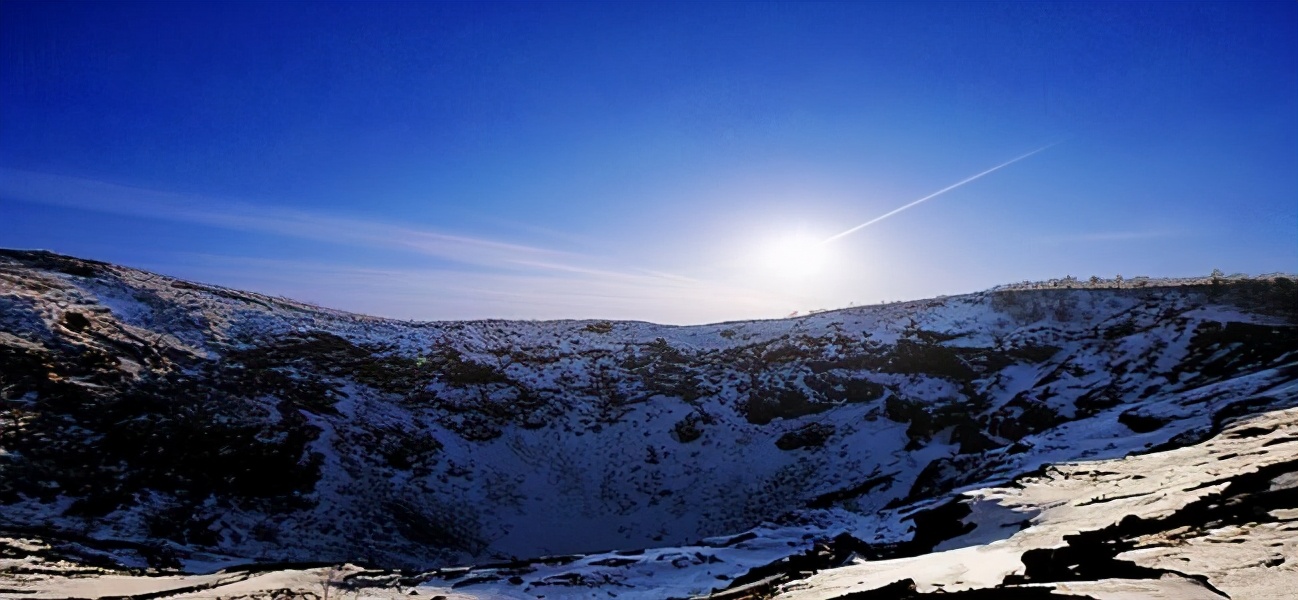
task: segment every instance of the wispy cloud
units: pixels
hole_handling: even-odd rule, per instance
[[[1159,229],[1151,230],[1128,230],[1106,231],[1051,235],[1041,238],[1042,242],[1065,243],[1123,242],[1132,241],[1141,241],[1164,238],[1170,238],[1184,236],[1186,232],[1173,230]]]
[[[506,268],[546,260],[552,261],[577,258],[572,254],[530,246],[419,229],[379,221],[358,219],[167,192],[86,179],[0,168],[0,198],[115,214],[196,224],[348,245],[405,250],[449,261],[483,267]]]
[[[192,224],[361,247],[404,251],[438,259],[444,265],[422,270],[398,270],[331,263],[191,254],[181,269],[164,269],[174,275],[288,296],[345,309],[401,318],[475,318],[498,317],[561,318],[589,317],[651,319],[663,322],[690,323],[729,319],[779,316],[806,303],[790,294],[753,291],[741,286],[614,264],[596,257],[481,237],[466,236],[389,223],[140,188],[86,179],[0,168],[0,199]]]
[[[688,279],[619,273],[570,271],[535,274],[433,269],[397,269],[348,266],[319,262],[198,254],[186,256],[186,266],[195,278],[237,288],[252,289],[332,307],[387,317],[425,319],[533,318],[601,318],[646,320],[668,323],[700,323],[747,318],[779,317],[788,312],[788,299],[738,288]]]

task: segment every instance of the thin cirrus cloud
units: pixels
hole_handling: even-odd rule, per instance
[[[434,314],[439,319],[522,318],[602,318],[646,320],[669,323],[701,323],[735,319],[780,316],[787,311],[785,300],[736,288],[677,277],[577,270],[540,274],[430,269],[398,269],[343,266],[319,262],[197,254],[187,256],[187,263],[198,278],[224,282],[235,287],[260,290],[318,304],[387,317],[421,319]],[[318,282],[328,280],[330,285],[321,287]]]
[[[1179,237],[1187,234],[1182,231],[1159,229],[1143,230],[1107,231],[1055,235],[1042,238],[1043,242],[1064,243],[1122,242],[1127,241],[1142,241],[1155,239]]]
[[[198,196],[153,190],[87,179],[0,168],[0,199],[187,223],[362,247],[400,250],[441,260],[444,267],[419,270],[400,270],[286,260],[190,254],[185,276],[290,296],[340,308],[399,318],[482,318],[498,316],[537,318],[565,318],[581,316],[648,319],[676,323],[694,323],[740,317],[753,318],[780,316],[806,300],[656,271],[611,267],[585,255],[482,238],[448,234],[375,221],[351,219],[296,210],[222,202]]]
[[[505,268],[541,259],[556,260],[577,258],[571,254],[552,250],[485,239],[432,232],[386,223],[336,217],[280,208],[224,203],[219,211],[207,207],[217,203],[198,196],[147,189],[93,180],[10,169],[0,169],[0,198],[108,213],[182,222],[327,242],[411,251],[449,261],[481,267]]]

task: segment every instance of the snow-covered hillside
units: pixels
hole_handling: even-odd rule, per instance
[[[1289,279],[1138,289],[1011,290],[822,313],[802,318],[686,327],[605,321],[412,323],[371,318],[46,253],[5,251],[0,254],[0,518],[1,590],[16,576],[28,592],[74,595],[41,573],[152,568],[151,574],[206,573],[246,563],[344,563],[433,571],[405,578],[352,568],[350,581],[476,597],[585,597],[610,590],[622,597],[685,597],[733,587],[730,596],[834,597],[911,578],[917,594],[940,587],[983,587],[1016,573],[1027,583],[1043,581],[1025,551],[1058,546],[1070,527],[1124,514],[1097,509],[1065,511],[1054,505],[1089,494],[1144,520],[1164,509],[1117,500],[1152,494],[1129,476],[1108,492],[1103,475],[1081,484],[1061,465],[1083,461],[1177,472],[1173,448],[1201,442],[1234,417],[1267,413],[1288,424],[1298,400],[1298,334]],[[263,576],[247,570],[167,579],[113,575],[138,593]],[[923,560],[980,562],[966,579],[901,573]],[[280,573],[289,588],[321,573],[289,570]],[[1015,550],[970,558],[959,552],[985,552],[1008,537]],[[1232,457],[1231,469],[1262,468],[1264,460]],[[1293,450],[1280,437],[1267,456]],[[812,577],[807,572],[861,562]],[[1206,467],[1176,476],[1208,477]],[[1025,527],[1034,516],[1053,528]]]

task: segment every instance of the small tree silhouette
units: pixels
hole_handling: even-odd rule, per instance
[[[1209,291],[1209,298],[1216,299],[1221,294],[1222,288],[1222,280],[1225,274],[1219,269],[1213,269],[1211,275],[1211,279]]]

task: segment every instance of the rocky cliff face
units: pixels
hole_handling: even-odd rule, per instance
[[[831,540],[880,557],[920,554],[967,532],[970,508],[951,494],[1001,484],[1051,463],[1116,458],[1198,442],[1232,417],[1298,405],[1298,342],[1294,287],[1287,279],[1130,290],[1003,291],[822,313],[797,319],[682,327],[603,321],[411,323],[364,317],[47,253],[0,251],[0,534],[41,540],[41,556],[115,568],[152,566],[202,572],[249,561],[350,561],[388,567],[426,568],[557,554],[723,542],[743,532],[771,543],[726,559],[738,569],[817,549]]]

